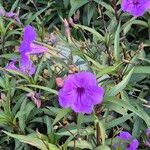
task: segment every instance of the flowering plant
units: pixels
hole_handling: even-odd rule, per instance
[[[150,42],[150,1],[148,0],[59,0],[51,1],[44,0],[28,1],[17,1],[2,1],[0,4],[0,104],[0,149],[21,150],[30,150],[34,149],[47,150],[148,150],[150,146],[150,101],[149,81],[150,75],[150,69],[149,65],[150,61]]]

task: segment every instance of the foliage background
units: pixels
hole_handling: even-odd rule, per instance
[[[149,51],[150,45],[150,14],[148,11],[143,17],[135,18],[128,14],[121,11],[120,6],[121,1],[99,0],[18,0],[14,1],[10,0],[4,1],[1,0],[0,3],[6,12],[12,11],[18,13],[22,24],[18,24],[14,19],[0,17],[0,74],[0,145],[1,149],[10,149],[20,150],[24,149],[28,150],[37,148],[45,150],[48,149],[96,149],[100,149],[100,145],[113,149],[113,144],[116,143],[115,136],[122,130],[129,131],[136,138],[140,141],[139,149],[149,149],[145,145],[146,138],[145,134],[145,130],[150,127],[150,113],[149,109],[150,99],[150,66],[150,55]],[[56,77],[64,77],[69,73],[75,70],[79,71],[84,70],[88,70],[96,74],[99,84],[105,88],[105,96],[102,106],[96,106],[95,111],[96,115],[93,114],[89,115],[76,114],[69,109],[60,108],[57,100],[58,88],[55,82]],[[4,66],[13,58],[20,58],[17,49],[21,40],[23,27],[29,24],[33,25],[37,29],[38,37],[37,42],[49,47],[49,52],[41,57],[32,58],[37,67],[37,71],[32,78],[13,71],[5,71]],[[71,35],[67,36],[63,21],[66,17],[68,21],[70,17],[74,17],[78,10],[80,12],[79,19],[70,27]],[[26,96],[26,94],[33,91],[41,94],[42,108],[37,108],[31,99]],[[49,33],[54,33],[56,40],[53,44]]]

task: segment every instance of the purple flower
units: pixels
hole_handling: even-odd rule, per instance
[[[31,51],[25,53],[28,55],[31,55],[43,53],[49,50],[48,49],[48,48],[45,47],[37,44],[31,43],[30,46],[31,47]]]
[[[43,53],[49,50],[48,49],[48,48],[45,47],[37,44],[34,44],[33,42],[36,38],[36,34],[35,30],[32,26],[28,25],[24,28],[24,33],[23,40],[19,49],[20,53],[23,53],[27,55],[32,54],[38,54]]]
[[[35,30],[31,25],[28,25],[24,28],[23,41],[31,43],[30,42],[32,43],[36,38],[37,36]]]
[[[148,0],[123,0],[121,6],[122,10],[131,14],[136,17],[141,16],[143,15],[145,11],[147,11],[150,7],[150,1]]]
[[[19,61],[19,65],[20,71],[24,74],[29,74],[27,75],[31,76],[35,73],[36,69],[36,68],[29,58],[29,56],[22,54],[21,56],[21,60]]]
[[[116,137],[122,140],[129,142],[129,143],[126,148],[126,150],[137,150],[139,143],[137,139],[133,139],[132,135],[128,132],[123,131],[119,134],[120,135]],[[122,142],[120,145],[121,147]]]
[[[24,28],[23,40],[19,49],[19,52],[22,53],[30,52],[31,50],[31,46],[30,45],[36,38],[36,33],[33,27],[29,25]]]
[[[75,112],[80,113],[85,113],[89,114],[92,112],[93,108],[94,105],[99,104],[102,102],[104,93],[104,89],[103,88],[98,86],[97,83],[96,78],[92,73],[88,72],[81,72],[79,73],[73,74],[68,76],[65,81],[63,87],[59,92],[58,98],[59,102],[59,103],[62,107],[67,108],[71,107]]]
[[[28,55],[33,54],[38,54],[43,53],[49,50],[45,47],[40,45],[34,44],[33,42],[36,38],[36,33],[33,27],[29,25],[25,27],[24,30],[23,40],[20,46],[19,51],[21,55],[21,57],[19,61],[19,67],[16,67],[16,61],[13,61],[8,64],[5,68],[8,69],[14,70],[22,73],[31,76],[35,73],[36,68],[35,67],[31,61],[29,57],[31,57]],[[12,13],[10,16],[13,15]]]
[[[17,67],[16,65],[17,61],[12,60],[14,61],[12,61],[8,64],[7,65],[5,68],[7,69],[16,71],[21,73],[24,74],[31,76],[35,73],[36,68],[35,67],[28,57],[29,56],[24,55],[20,56],[22,57],[19,62],[19,66]]]
[[[5,68],[11,70],[19,71],[19,67],[18,69],[16,66],[17,61],[15,60],[11,61],[11,62],[7,64]]]
[[[12,12],[7,12],[5,16],[9,18],[13,18],[13,17],[17,16],[17,14]]]
[[[117,135],[117,138],[125,140],[130,140],[130,138],[132,138],[131,134],[128,132],[122,131],[119,135],[118,137]]]

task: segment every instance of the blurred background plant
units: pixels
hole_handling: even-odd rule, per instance
[[[14,1],[10,0],[5,1],[0,0],[0,95],[0,149],[28,150],[37,148],[42,150],[73,149],[113,149],[118,140],[115,138],[122,130],[130,132],[134,138],[138,139],[139,143],[139,149],[145,150],[150,148],[145,144],[148,138],[145,133],[146,129],[150,127],[150,87],[150,27],[150,12],[146,12],[143,17],[133,17],[127,13],[123,13],[120,6],[121,1],[111,0],[32,0],[25,1],[21,0]],[[103,104],[95,107],[95,114],[87,115],[77,114],[68,109],[60,108],[57,98],[59,88],[54,81],[58,78],[64,79],[68,74],[78,72],[83,70],[88,70],[96,74],[99,84],[105,88],[105,95]],[[38,39],[34,42],[49,47],[49,51],[42,56],[33,56],[32,59],[37,68],[35,73],[32,77],[10,70],[4,68],[10,60],[19,58],[18,47],[22,38],[23,27],[29,24],[34,26],[38,35]]]

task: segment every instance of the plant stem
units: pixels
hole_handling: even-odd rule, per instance
[[[115,12],[115,17],[118,24],[120,21],[120,19],[117,11],[117,7],[116,0],[112,0],[112,5]]]
[[[96,136],[97,146],[101,145],[100,144],[100,130],[98,122],[96,124]]]

